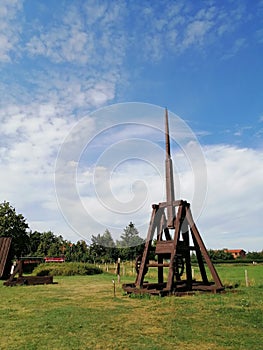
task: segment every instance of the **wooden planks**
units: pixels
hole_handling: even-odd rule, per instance
[[[7,280],[4,284],[6,286],[25,285],[36,285],[49,284],[53,284],[53,276],[22,276],[12,279]]]
[[[157,241],[156,246],[155,253],[158,254],[171,254],[174,249],[173,241],[172,240],[170,241]]]
[[[0,237],[0,279],[4,274],[6,265],[10,248],[11,244],[12,238],[8,237]]]

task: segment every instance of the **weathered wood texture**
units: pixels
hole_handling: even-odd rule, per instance
[[[6,286],[27,285],[51,284],[53,283],[53,276],[27,276],[23,275],[23,269],[24,263],[28,264],[30,260],[36,262],[32,258],[29,260],[22,259],[18,261],[16,266],[15,267],[13,272],[9,278],[4,284]],[[18,277],[15,276],[18,275]]]
[[[0,278],[4,277],[7,273],[6,269],[10,269],[11,264],[8,260],[8,257],[11,245],[12,238],[8,237],[0,237]]]
[[[166,174],[166,193],[167,201],[152,205],[152,213],[143,254],[137,262],[137,276],[134,284],[124,284],[123,289],[128,293],[146,293],[164,295],[178,295],[187,293],[191,293],[197,290],[203,291],[218,292],[224,289],[219,277],[211,261],[204,243],[192,217],[189,203],[183,200],[174,200],[174,189],[172,163],[170,155],[170,144],[168,120],[168,114],[166,109],[165,114],[165,130],[166,152],[165,168]],[[192,275],[191,254],[193,250],[196,254],[201,277],[201,281],[194,280]],[[158,268],[158,282],[149,284],[143,280],[149,268]],[[208,279],[205,267],[205,262],[210,272],[213,280],[211,283]],[[155,261],[149,261],[149,255],[155,250]],[[166,281],[164,281],[164,268],[168,269],[168,276]],[[153,244],[155,234],[157,235],[156,244]]]
[[[166,108],[165,113],[165,132],[166,150],[165,169],[166,181],[166,185],[167,207],[167,213],[168,227],[173,227],[173,225],[175,214],[175,209],[172,203],[173,203],[175,195],[174,194],[174,189],[173,170],[173,166],[171,157],[170,146],[169,126],[168,121],[168,112]]]
[[[143,254],[135,283],[131,284],[123,285],[123,289],[128,293],[143,293],[158,294],[163,296],[168,295],[178,295],[196,291],[206,291],[214,293],[219,292],[224,290],[222,283],[209,257],[208,253],[198,230],[193,220],[190,208],[190,204],[185,201],[180,201],[175,220],[175,225],[173,237],[167,234],[166,220],[164,206],[160,208],[159,205],[153,205],[153,209],[150,224]],[[192,276],[192,269],[190,255],[190,251],[195,251],[201,277],[201,281],[194,280]],[[149,268],[158,268],[158,282],[154,283],[150,283],[144,282],[144,278]],[[154,249],[157,257],[157,261],[149,261],[149,254]],[[205,267],[205,262],[212,276],[212,281],[209,281],[207,275]],[[164,267],[168,268],[168,276],[166,281],[164,281]],[[155,247],[152,244],[155,232],[157,233],[157,239]],[[190,235],[194,244],[190,246]]]
[[[52,284],[53,282],[53,276],[19,276],[21,277],[13,278],[11,281],[10,279],[5,282],[4,283],[5,286],[27,285],[33,285],[48,284]]]

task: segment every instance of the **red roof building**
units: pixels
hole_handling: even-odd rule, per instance
[[[245,258],[246,254],[246,252],[242,249],[229,249],[225,250],[226,252],[231,253],[234,259],[239,258]]]

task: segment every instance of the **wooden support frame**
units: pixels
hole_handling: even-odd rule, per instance
[[[32,285],[49,284],[53,284],[53,276],[27,276],[23,275],[23,260],[21,259],[22,260],[18,260],[13,272],[10,277],[4,284],[6,286],[27,285]],[[17,277],[15,276],[18,275]]]
[[[144,250],[142,257],[136,259],[136,266],[138,273],[134,284],[124,284],[123,289],[128,293],[147,293],[163,295],[190,293],[196,290],[208,291],[215,292],[222,291],[224,288],[218,275],[211,261],[203,241],[195,224],[192,216],[189,203],[183,200],[175,200],[173,176],[173,168],[171,156],[168,117],[168,112],[166,108],[165,113],[165,132],[166,156],[165,163],[166,185],[166,202],[152,205],[152,213]],[[191,256],[191,251],[195,251],[201,277],[201,281],[195,281],[192,275]],[[149,268],[158,268],[158,281],[155,283],[144,282],[144,278]],[[150,251],[155,249],[156,260],[153,262],[149,262]],[[209,282],[206,271],[205,262],[210,271],[213,281]],[[166,282],[164,276],[164,268],[168,269],[168,276]],[[157,231],[157,238],[155,248],[153,245],[155,231]],[[192,239],[194,245],[190,245],[190,238]],[[172,237],[170,230],[175,230]],[[185,274],[185,279],[182,278]]]
[[[182,200],[173,202],[174,210],[176,214],[173,227],[174,233],[172,237],[166,217],[166,210],[169,205],[164,203],[156,204],[152,206],[152,213],[144,250],[136,280],[134,284],[124,284],[123,289],[128,293],[146,293],[164,295],[179,295],[196,291],[207,291],[216,293],[224,290],[222,283],[211,261],[206,248],[192,216],[189,203]],[[192,277],[191,251],[195,251],[201,277],[201,281],[197,281]],[[145,275],[149,268],[158,268],[158,279],[156,283],[149,283],[144,281]],[[154,248],[157,261],[149,262],[149,257],[150,253]],[[212,277],[212,281],[208,280],[205,263]],[[166,282],[164,276],[164,268],[168,269],[168,276]],[[180,271],[181,265],[185,266],[184,274]],[[156,246],[152,245],[156,232]],[[190,246],[190,239],[194,243]]]
[[[0,237],[0,278],[6,278],[6,276],[8,276],[12,265],[10,257],[10,250],[12,238],[10,237]]]

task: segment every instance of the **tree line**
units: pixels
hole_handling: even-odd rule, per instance
[[[135,260],[137,256],[143,252],[145,240],[140,237],[137,229],[131,221],[123,231],[120,239],[115,242],[109,230],[107,228],[103,234],[92,235],[90,246],[84,240],[80,240],[75,243],[64,239],[61,235],[57,236],[51,231],[43,232],[31,231],[23,215],[17,214],[15,208],[11,206],[9,202],[4,201],[0,206],[0,237],[12,237],[11,254],[12,259],[17,259],[21,257],[57,257],[64,256],[66,261],[107,263],[114,262],[119,258],[123,260]],[[208,250],[210,258],[214,261],[228,261],[233,260],[232,254],[223,249],[221,250]],[[260,252],[249,252],[246,256],[246,260],[263,260],[263,251]],[[195,260],[195,256],[193,253],[192,257],[193,263]]]
[[[0,237],[12,237],[11,254],[12,259],[17,259],[21,257],[55,257],[64,256],[67,261],[98,262],[115,262],[119,257],[123,260],[133,260],[143,251],[144,241],[139,235],[138,231],[134,224],[130,222],[123,231],[120,239],[115,242],[109,230],[107,228],[103,234],[92,235],[90,246],[84,240],[80,240],[75,243],[65,239],[60,235],[56,235],[51,231],[44,232],[32,231],[26,221],[22,214],[17,214],[15,208],[10,205],[10,203],[6,201],[0,204]]]

